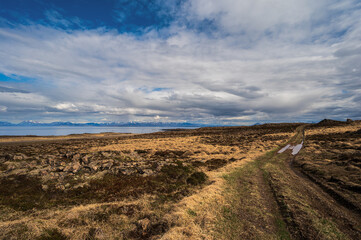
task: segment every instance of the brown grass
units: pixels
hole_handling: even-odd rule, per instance
[[[54,235],[65,236],[71,239],[150,239],[162,238],[167,239],[214,239],[219,215],[219,207],[228,203],[224,191],[227,182],[223,175],[230,173],[278,145],[285,142],[296,125],[272,125],[263,127],[221,128],[187,132],[167,133],[113,138],[77,140],[29,145],[8,145],[0,146],[5,153],[23,153],[29,156],[47,156],[47,154],[74,152],[84,153],[104,151],[112,151],[131,156],[129,163],[142,164],[149,161],[167,163],[157,174],[150,176],[137,176],[107,175],[91,182],[90,187],[75,191],[54,192],[50,195],[39,188],[38,183],[32,184],[27,191],[19,186],[19,195],[13,195],[4,188],[0,191],[7,194],[15,201],[26,197],[36,201],[24,208],[20,206],[12,206],[10,202],[2,202],[0,208],[0,239],[32,239]],[[10,179],[2,179],[2,181],[14,181]],[[2,186],[10,186],[8,182]],[[80,177],[75,174],[74,179]],[[69,183],[77,183],[78,180]]]

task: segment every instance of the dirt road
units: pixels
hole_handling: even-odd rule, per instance
[[[294,168],[291,163],[297,156],[298,151],[300,151],[303,143],[299,143],[302,139],[303,126],[298,129],[297,133],[290,142],[291,146],[297,144],[292,150],[292,153],[288,148],[269,158],[267,163],[260,168],[268,173],[268,180],[279,208],[284,220],[287,224],[292,239],[361,239],[361,226],[360,221],[361,217],[358,212],[348,209],[344,202],[339,201],[329,194],[322,188]]]

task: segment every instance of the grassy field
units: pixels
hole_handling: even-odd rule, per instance
[[[358,239],[361,235],[358,220],[359,194],[358,189],[360,170],[357,160],[360,136],[357,132],[361,127],[359,122],[340,124],[328,123],[328,125],[282,124],[271,124],[249,127],[222,127],[138,135],[120,135],[68,138],[29,139],[22,141],[17,138],[5,138],[0,145],[0,239]],[[288,143],[294,145],[301,142],[304,128],[306,135],[306,147],[294,158],[289,149],[280,155],[276,152]],[[344,149],[345,145],[352,146],[343,157],[344,150],[334,151],[332,157],[324,155],[331,150]],[[341,166],[338,161],[328,167],[329,160],[348,162]],[[327,148],[322,144],[330,139],[334,142]]]

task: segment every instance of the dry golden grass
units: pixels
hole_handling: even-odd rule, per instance
[[[141,161],[147,161],[147,157],[154,159],[154,154],[158,151],[185,151],[186,157],[176,158],[191,164],[195,161],[204,162],[214,159],[222,159],[227,160],[227,164],[220,168],[210,170],[203,166],[197,167],[208,176],[208,184],[202,188],[198,187],[196,191],[192,190],[190,195],[177,202],[159,202],[156,195],[148,194],[135,198],[131,197],[118,201],[75,206],[65,206],[57,209],[33,210],[26,213],[5,208],[0,209],[0,239],[8,239],[9,235],[15,239],[35,239],[46,229],[58,229],[65,235],[76,240],[85,239],[91,235],[97,239],[129,239],[129,233],[137,229],[139,222],[145,219],[154,219],[167,222],[170,228],[163,236],[155,235],[150,237],[165,239],[215,239],[214,233],[220,206],[226,204],[224,193],[225,181],[224,176],[252,161],[269,150],[285,142],[293,133],[289,132],[260,134],[241,145],[212,144],[205,141],[205,136],[180,136],[161,138],[153,138],[117,139],[115,144],[93,147],[86,149],[81,149],[80,152],[116,151],[134,153],[140,150],[147,150]],[[29,141],[34,138],[14,138],[11,141]],[[132,213],[122,210],[128,206],[132,206]],[[35,142],[40,139],[53,139],[55,138],[35,138]],[[67,139],[58,137],[54,139]],[[268,140],[262,139],[269,136]]]
[[[219,207],[225,204],[224,194],[223,196],[225,182],[223,175],[228,173],[254,159],[258,154],[254,154],[253,156],[249,156],[240,162],[236,162],[228,165],[217,171],[209,172],[208,175],[213,183],[211,185],[207,186],[197,193],[191,196],[185,198],[176,205],[174,211],[166,216],[170,222],[174,222],[176,226],[166,233],[161,239],[167,239],[171,240],[180,239],[214,239],[214,224],[216,224]]]
[[[361,127],[361,122],[352,122],[354,123],[342,126],[320,127],[308,129],[306,131],[306,136],[311,135],[323,134],[338,133],[344,133],[350,131],[352,131],[351,132],[359,130]]]
[[[214,231],[218,220],[220,208],[228,203],[225,198],[225,181],[224,176],[254,160],[265,153],[265,149],[260,150],[256,150],[252,147],[254,149],[244,154],[245,158],[244,160],[229,164],[215,171],[206,172],[212,184],[204,188],[197,193],[191,196],[185,198],[176,205],[174,212],[167,215],[168,220],[176,225],[176,226],[169,230],[161,239],[165,240],[188,239],[217,239]],[[262,143],[267,147],[275,147],[274,143]],[[288,137],[291,134],[287,134]]]
[[[13,235],[14,239],[31,239],[32,236],[38,236],[42,233],[44,229],[61,229],[61,232],[75,240],[85,239],[91,228],[96,230],[96,239],[123,239],[121,233],[130,231],[128,230],[135,227],[130,224],[143,215],[151,214],[149,203],[153,201],[153,196],[145,195],[138,199],[122,201],[84,205],[56,210],[52,209],[34,212],[28,216],[19,215],[17,220],[0,222],[0,239],[7,239],[14,230],[14,226],[23,226],[29,230],[25,236]],[[132,207],[136,206],[140,211],[134,211],[134,214],[127,215],[126,210],[123,214],[118,210],[129,206]],[[106,212],[110,209],[110,213]]]
[[[151,150],[149,153],[150,155],[157,151],[165,150],[190,152],[191,154],[190,159],[204,161],[215,158],[226,159],[245,157],[254,151],[261,152],[268,150],[273,146],[280,144],[283,140],[265,142],[260,140],[251,142],[249,145],[235,146],[228,146],[208,144],[203,142],[201,137],[195,136],[193,137],[177,137],[171,138],[149,139],[128,139],[115,144],[99,147],[94,147],[89,150],[94,152],[103,151],[129,151],[131,152],[137,150]],[[267,134],[271,136],[280,136],[287,138],[292,135],[289,133],[282,133],[280,134]]]

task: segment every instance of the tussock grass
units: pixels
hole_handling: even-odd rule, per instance
[[[0,239],[33,239],[50,236],[63,236],[73,239],[142,239],[151,238],[174,239],[215,239],[221,210],[226,214],[229,201],[224,193],[228,180],[224,176],[244,165],[285,140],[291,133],[288,128],[283,134],[282,127],[272,127],[264,132],[263,128],[234,128],[230,130],[218,129],[215,137],[206,138],[214,133],[212,129],[196,136],[181,135],[173,137],[163,134],[146,137],[137,136],[104,141],[100,139],[91,142],[82,148],[83,141],[55,143],[36,148],[26,146],[24,153],[28,156],[48,154],[55,150],[64,153],[70,151],[85,154],[89,152],[112,151],[135,157],[117,160],[137,164],[150,160],[168,163],[156,174],[147,176],[107,174],[100,178],[90,180],[88,187],[71,190],[54,192],[50,183],[47,191],[43,190],[35,178],[33,184],[27,184],[24,193],[29,193],[25,199],[29,205],[25,207],[15,206],[21,195],[8,194],[5,202],[1,202],[0,211]],[[25,183],[15,179],[14,186],[21,192],[20,183]],[[69,179],[68,183],[77,184],[75,180]],[[9,150],[18,148],[10,146],[4,148]],[[31,203],[32,200],[37,201],[38,205]],[[263,216],[263,211],[256,215]],[[11,197],[14,202],[10,204]],[[228,134],[233,135],[220,137]]]

